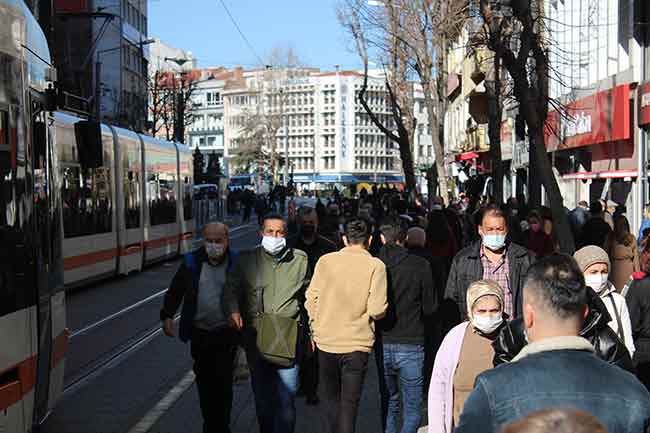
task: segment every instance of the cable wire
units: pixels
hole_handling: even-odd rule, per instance
[[[250,42],[241,29],[223,0],[219,0],[233,24],[236,28],[240,35],[256,58],[257,58],[260,63],[260,65],[264,65],[264,61],[262,59],[258,54]]]

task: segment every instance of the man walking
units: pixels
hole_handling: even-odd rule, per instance
[[[381,338],[377,341],[375,354],[378,366],[382,407],[382,420],[385,433],[416,433],[420,425],[424,386],[425,338],[424,317],[432,315],[438,305],[433,286],[432,272],[428,262],[423,258],[410,254],[404,246],[407,234],[405,226],[398,220],[390,220],[380,225],[382,246],[379,256],[386,266],[388,278],[388,286],[387,297],[389,304],[386,317],[377,323]],[[399,428],[400,393],[403,398],[401,402],[403,426]]]
[[[229,433],[230,417],[232,404],[233,366],[238,340],[236,331],[230,326],[222,304],[222,296],[228,270],[232,268],[236,258],[229,248],[228,226],[217,223],[210,223],[205,226],[202,232],[204,244],[201,248],[186,255],[165,296],[163,307],[160,314],[165,335],[174,337],[173,318],[182,303],[182,309],[179,335],[183,342],[191,341],[191,354],[194,360],[194,369],[202,414],[204,420],[203,433]]]
[[[268,214],[263,218],[261,227],[262,245],[250,251],[242,252],[237,263],[228,275],[224,296],[224,302],[232,324],[237,330],[242,330],[256,406],[260,433],[293,433],[295,426],[295,400],[298,384],[299,361],[307,338],[301,338],[301,333],[306,327],[304,309],[304,292],[308,276],[308,262],[305,252],[286,247],[287,225],[280,214]]]
[[[381,261],[371,256],[368,250],[371,239],[368,225],[362,220],[356,219],[346,223],[343,240],[346,246],[342,251],[323,256],[318,263],[307,293],[306,307],[309,314],[314,343],[318,349],[319,375],[319,385],[329,433],[354,433],[359,401],[367,368],[369,355],[375,341],[374,321],[383,318],[387,308],[387,282],[385,266]]]
[[[483,373],[476,379],[475,387],[465,404],[456,433],[498,433],[504,425],[536,411],[553,408],[571,407],[594,415],[612,433],[646,433],[650,422],[650,394],[633,375],[596,357],[593,346],[586,340],[578,336],[588,311],[586,286],[581,272],[576,262],[570,256],[555,255],[542,259],[531,267],[525,285],[523,296],[523,318],[529,343],[510,363]]]
[[[506,216],[499,206],[490,205],[482,211],[481,221],[478,230],[482,239],[460,251],[454,258],[448,279],[445,295],[445,299],[453,301],[457,306],[459,317],[458,324],[467,318],[466,296],[467,288],[474,282],[482,279],[496,281],[505,290],[504,311],[511,319],[522,316],[522,289],[525,275],[533,259],[527,249],[514,243],[508,242],[508,237]]]
[[[337,251],[336,245],[324,237],[319,234],[319,218],[315,209],[310,207],[301,207],[297,213],[298,234],[288,243],[293,247],[307,253],[309,268],[309,275],[313,275],[316,264],[321,257],[327,254]],[[305,356],[302,364],[300,368],[300,376],[301,390],[306,397],[307,404],[313,405],[318,403],[317,389],[318,385],[318,376],[317,357],[315,353],[310,353],[309,356]]]

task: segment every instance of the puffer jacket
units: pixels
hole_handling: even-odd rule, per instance
[[[590,289],[589,311],[579,335],[587,340],[595,347],[595,353],[600,359],[634,373],[634,367],[629,353],[624,344],[617,335],[608,325],[611,319],[606,307],[601,299]],[[494,365],[510,362],[523,348],[527,343],[524,331],[523,319],[519,318],[507,323],[501,330],[498,336],[492,344],[495,351]]]

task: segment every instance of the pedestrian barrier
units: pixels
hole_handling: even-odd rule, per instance
[[[202,227],[206,224],[210,222],[224,221],[225,217],[225,201],[221,199],[211,198],[193,199],[193,209],[195,220],[195,231],[194,238],[200,238]]]

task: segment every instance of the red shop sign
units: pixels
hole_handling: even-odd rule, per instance
[[[580,147],[589,145],[631,139],[630,114],[630,85],[626,84],[584,98],[567,105],[564,116],[556,111],[549,113],[546,124],[546,146],[548,151],[552,151]]]
[[[639,126],[643,126],[650,125],[650,82],[647,82],[639,86],[638,90],[639,110]]]

